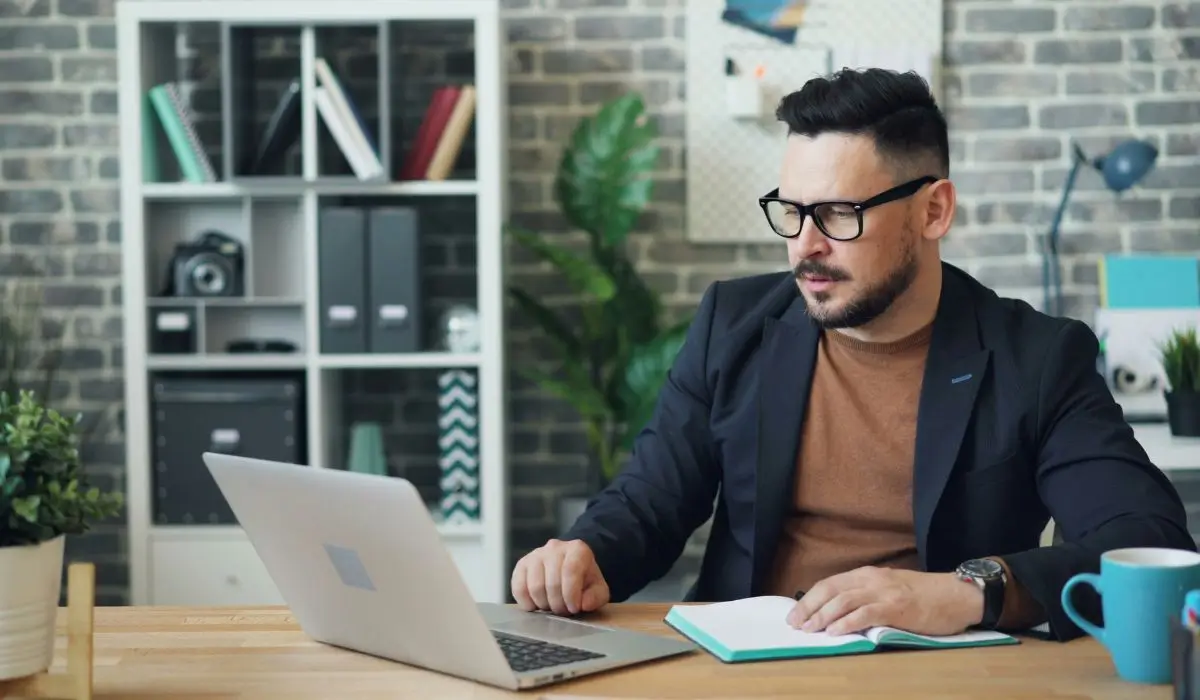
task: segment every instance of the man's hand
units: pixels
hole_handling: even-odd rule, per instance
[[[874,626],[889,626],[920,634],[943,635],[959,633],[982,619],[984,600],[982,591],[975,584],[959,580],[953,573],[928,573],[872,567],[864,567],[826,578],[818,583],[797,602],[787,619],[789,624],[807,632],[823,631],[836,635],[858,632]]]
[[[523,610],[548,610],[561,615],[592,611],[609,602],[610,591],[589,546],[581,540],[564,541],[551,539],[543,546],[528,553],[515,566],[511,580],[512,596]]]

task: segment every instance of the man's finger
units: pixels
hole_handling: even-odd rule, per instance
[[[836,575],[820,581],[811,588],[793,607],[787,618],[787,622],[794,627],[799,627],[806,622],[813,613],[825,605],[834,597],[847,587],[845,583],[847,580],[844,575]]]
[[[870,593],[863,589],[851,589],[838,594],[818,609],[801,625],[800,630],[808,632],[818,632],[826,629],[829,624],[852,612],[870,600]]]
[[[545,586],[545,574],[544,565],[540,558],[531,563],[527,568],[526,584],[530,598],[531,598],[536,609],[544,610],[549,609]]]
[[[522,610],[531,611],[535,609],[534,603],[528,592],[527,577],[527,560],[522,558],[514,568],[510,583],[511,591],[515,601]]]
[[[583,603],[584,577],[588,567],[582,548],[571,547],[565,557],[561,569],[561,595],[567,610],[572,614],[578,613],[582,609]]]
[[[828,625],[826,632],[831,635],[837,635],[857,633],[871,627],[889,624],[886,615],[886,608],[878,604],[872,603],[857,608],[839,619]]]
[[[567,609],[563,601],[561,575],[563,558],[558,555],[550,555],[543,558],[543,564],[546,600],[548,608],[556,614],[565,614]]]

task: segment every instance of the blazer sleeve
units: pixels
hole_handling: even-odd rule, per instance
[[[587,508],[562,539],[582,539],[593,551],[614,602],[623,601],[649,583],[665,575],[681,553],[690,535],[711,516],[720,478],[719,468],[710,434],[710,398],[706,368],[719,282],[705,292],[683,343],[661,389],[653,414],[634,442],[628,463],[609,485],[590,500]]]
[[[1063,543],[1003,556],[1013,574],[1045,610],[1051,638],[1066,641],[1084,634],[1066,615],[1059,599],[1067,579],[1080,572],[1099,572],[1101,553],[1122,547],[1161,547],[1194,550],[1197,546],[1187,530],[1185,510],[1177,492],[1164,474],[1149,460],[1094,363],[1099,349],[1095,334],[1081,321],[1072,320],[1062,327],[1046,359],[1038,390],[1039,460],[1036,477],[1040,495],[1062,536]],[[1100,598],[1088,585],[1075,587],[1071,602],[1083,617],[1102,625]]]

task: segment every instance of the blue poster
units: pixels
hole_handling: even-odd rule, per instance
[[[798,26],[802,24],[807,0],[726,0],[722,19],[726,22],[742,27],[787,44],[793,44]]]

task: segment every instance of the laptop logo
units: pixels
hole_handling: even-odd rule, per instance
[[[376,591],[364,565],[356,552],[352,549],[326,543],[323,546],[335,570],[345,585],[369,591]]]

